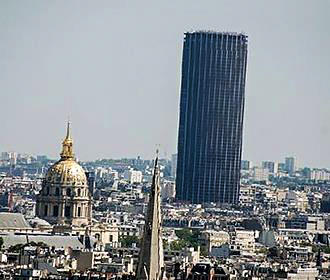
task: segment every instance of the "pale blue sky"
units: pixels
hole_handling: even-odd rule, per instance
[[[170,154],[176,151],[183,33],[190,30],[243,31],[249,35],[249,49],[244,136],[244,158],[257,162],[263,160],[280,160],[288,155],[296,155],[300,164],[330,168],[330,57],[330,1],[325,0],[311,1],[298,0],[256,1],[252,0],[232,1],[109,1],[29,1],[1,0],[0,5],[0,110],[1,125],[0,151],[13,150],[35,154],[47,154],[55,159],[60,151],[60,143],[64,136],[67,116],[71,117],[77,157],[83,160],[114,157],[134,157],[138,155],[149,158],[153,156],[156,144],[161,144],[162,153]]]

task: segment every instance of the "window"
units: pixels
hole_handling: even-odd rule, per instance
[[[71,196],[71,189],[69,188],[68,187],[66,192],[67,196]]]
[[[112,242],[113,242],[113,235],[110,235],[109,241]]]
[[[55,195],[58,196],[60,195],[60,191],[58,187],[57,187],[55,191]]]
[[[57,205],[56,204],[53,208],[53,215],[54,217],[58,217],[59,211],[59,206]]]
[[[71,215],[71,207],[69,206],[65,206],[65,217],[69,218]]]
[[[81,207],[78,207],[78,212],[77,210],[78,214],[77,214],[79,218],[81,215]]]
[[[45,205],[44,210],[44,216],[48,216],[48,205]]]
[[[78,189],[78,196],[81,196],[81,191],[82,190]]]

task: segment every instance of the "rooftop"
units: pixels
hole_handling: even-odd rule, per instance
[[[25,219],[23,215],[19,213],[12,213],[4,212],[0,212],[0,227],[1,229],[12,228],[10,229],[17,228],[31,228],[31,227]]]

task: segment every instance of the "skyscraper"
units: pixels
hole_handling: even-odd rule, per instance
[[[296,170],[296,161],[295,157],[286,157],[285,160],[285,167],[286,171],[290,174],[293,174]]]
[[[227,203],[238,203],[242,142],[242,136],[247,58],[247,36],[240,33],[198,32],[185,33],[183,52],[180,111],[178,150],[177,176],[176,180],[178,200],[196,203],[208,202]]]

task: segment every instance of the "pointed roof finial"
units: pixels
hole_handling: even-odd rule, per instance
[[[60,155],[61,155],[61,160],[63,160],[74,159],[73,148],[73,142],[71,136],[71,123],[68,119],[67,125],[67,129],[66,136],[62,143],[62,151]]]
[[[160,144],[156,144],[156,156],[158,159],[159,155],[160,147],[161,145]]]
[[[157,144],[156,147],[156,151],[155,166],[155,170],[157,168],[159,156],[159,150],[160,144]]]
[[[67,132],[65,140],[66,139],[71,139],[71,123],[69,118],[68,117],[67,128]]]

